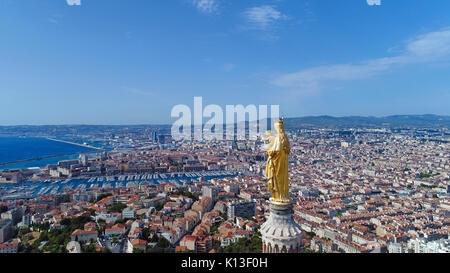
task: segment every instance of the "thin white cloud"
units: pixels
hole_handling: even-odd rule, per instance
[[[405,65],[415,63],[429,63],[447,60],[450,56],[450,29],[445,29],[440,31],[428,33],[409,41],[402,53],[397,56],[373,59],[357,64],[339,64],[315,67],[301,70],[297,72],[281,75],[272,80],[272,84],[281,87],[289,88],[298,94],[310,94],[322,90],[327,82],[332,81],[344,81],[365,79],[392,69],[397,65]]]
[[[230,72],[235,68],[235,64],[231,63],[228,63],[224,65],[224,69],[226,72]]]
[[[267,5],[262,6],[254,7],[248,9],[244,12],[244,16],[246,19],[250,27],[255,29],[266,30],[270,28],[278,21],[283,19],[287,19],[287,16],[283,14],[279,11],[273,6]]]
[[[450,55],[450,28],[444,30],[435,32],[428,33],[424,35],[418,37],[417,39],[410,41],[407,47],[408,52],[423,61],[431,60],[430,61],[438,59],[442,57]]]
[[[73,6],[75,5],[80,6],[81,4],[81,0],[66,0],[66,1],[69,6]]]
[[[218,9],[218,0],[191,0],[192,4],[201,12],[203,13],[210,14],[216,12]]]
[[[49,18],[48,21],[49,22],[53,24],[58,24],[58,21],[57,20],[53,18]]]
[[[151,96],[155,95],[155,93],[151,92],[144,91],[140,89],[136,88],[129,87],[123,86],[122,88],[128,92],[134,94],[140,95]]]
[[[61,21],[59,20],[62,20],[64,16],[60,14],[54,14],[56,15],[52,15],[48,20],[48,22],[53,24],[57,24]]]

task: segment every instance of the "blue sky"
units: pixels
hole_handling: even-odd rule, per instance
[[[400,0],[382,0],[381,6],[369,6],[365,0],[244,0],[81,0],[81,5],[68,5],[66,0],[0,0],[0,125],[29,124],[150,124],[171,123],[170,112],[175,104],[193,105],[193,96],[202,96],[204,104],[241,104],[279,104],[281,114],[290,117],[313,115],[347,115],[380,116],[395,114],[450,114],[450,1]]]

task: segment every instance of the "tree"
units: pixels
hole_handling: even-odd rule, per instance
[[[104,249],[100,252],[105,253],[111,253],[111,251],[107,248],[102,248]]]
[[[43,241],[47,241],[49,240],[48,233],[47,231],[43,231],[40,235],[41,236],[37,239],[42,242]]]
[[[61,220],[60,223],[62,225],[66,226],[71,225],[72,222],[71,221],[69,218],[65,218]]]
[[[145,253],[145,251],[138,248],[133,248],[133,253]]]
[[[150,233],[148,228],[146,227],[144,227],[141,231],[142,237],[144,240],[148,242],[149,240]]]
[[[255,234],[256,235],[249,239],[247,238],[241,238],[235,243],[231,244],[228,246],[224,248],[220,247],[218,250],[219,253],[261,253],[262,251],[262,239],[258,236]]]
[[[153,234],[152,239],[151,237],[150,242],[154,243],[158,242],[158,236],[155,234]]]
[[[165,248],[155,247],[153,248],[148,248],[146,251],[146,253],[172,253],[174,252],[173,249],[169,248]]]
[[[162,209],[164,207],[164,203],[161,201],[159,202],[158,203],[155,209],[158,211]]]
[[[93,209],[91,208],[87,210],[91,216],[95,216],[96,215],[96,211]]]
[[[82,253],[96,253],[96,249],[95,244],[89,243],[91,244],[88,244],[83,247],[82,248]]]
[[[112,196],[112,194],[110,193],[104,193],[106,194],[101,194],[97,197],[96,202],[98,202],[103,199],[107,197]]]
[[[130,219],[117,219],[115,222],[115,224],[120,224],[118,223],[123,224],[124,224]]]
[[[118,203],[111,206],[108,206],[107,208],[108,212],[115,212],[122,213],[122,212],[127,206],[127,205],[122,203]]]
[[[166,248],[170,247],[171,244],[170,243],[167,239],[162,236],[160,237],[159,237],[158,241],[157,246],[161,248]]]
[[[198,201],[199,199],[198,195],[191,193],[193,192],[188,191],[178,190],[179,191],[172,192],[168,195],[182,195],[190,198],[194,200],[192,201]]]
[[[20,227],[22,228],[18,228],[17,234],[19,237],[23,237],[24,235],[29,233],[31,231],[29,227]]]
[[[8,211],[8,207],[6,206],[0,206],[0,213],[4,213],[4,212]]]
[[[66,195],[68,194],[64,195],[63,195],[60,201],[62,202],[60,203],[67,203],[71,202],[71,198],[70,195]]]
[[[89,215],[84,215],[72,219],[66,218],[61,221],[65,226],[61,229],[54,229],[50,231],[44,230],[41,233],[38,239],[33,243],[32,248],[37,251],[41,242],[47,241],[46,245],[43,248],[44,251],[48,251],[54,253],[63,253],[67,252],[66,248],[67,244],[71,241],[71,235],[74,230],[84,228],[84,224],[92,220]],[[75,239],[78,240],[77,236]]]

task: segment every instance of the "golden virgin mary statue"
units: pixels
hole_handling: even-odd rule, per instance
[[[268,157],[266,168],[266,176],[268,180],[268,188],[272,195],[271,202],[281,204],[290,204],[291,201],[289,193],[288,164],[288,157],[290,153],[290,143],[284,130],[284,120],[280,119],[274,123],[274,127],[277,134],[275,137],[271,131],[266,131],[267,139],[264,140],[269,143],[265,146]]]

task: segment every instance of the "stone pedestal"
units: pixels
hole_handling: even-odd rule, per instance
[[[270,216],[261,227],[261,232],[263,244],[263,253],[298,253],[300,249],[301,239],[301,230],[298,224],[293,220],[293,209],[292,204],[282,204],[270,203]]]

